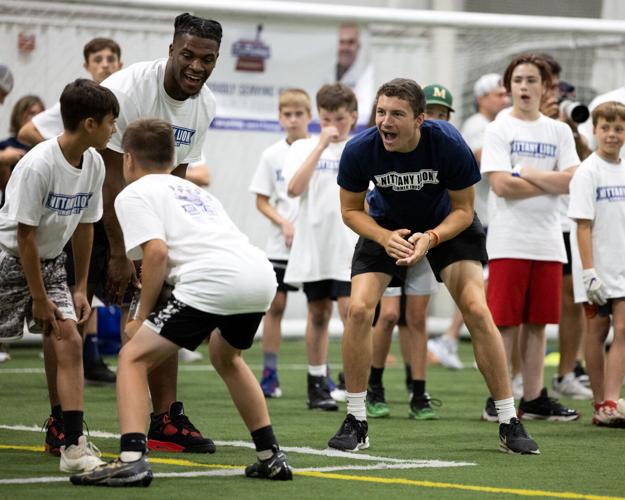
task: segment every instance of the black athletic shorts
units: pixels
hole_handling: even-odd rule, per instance
[[[89,267],[87,284],[95,286],[104,284],[107,276],[107,267],[109,255],[109,247],[107,238],[102,220],[94,223],[94,237]],[[71,239],[65,246],[64,250],[67,255],[65,265],[67,276],[67,282],[70,287],[75,285],[74,263]]]
[[[276,275],[276,279],[278,284],[277,291],[283,292],[296,291],[298,290],[298,288],[288,284],[284,283],[284,277],[286,268],[288,261],[286,260],[274,260],[270,259],[273,268]]]
[[[442,282],[440,275],[441,270],[455,262],[463,260],[471,260],[478,261],[485,265],[488,261],[485,233],[480,221],[475,215],[472,224],[465,230],[452,239],[442,243],[428,252],[427,257],[433,272],[438,282]],[[384,247],[371,240],[360,237],[357,243],[352,262],[352,277],[356,275],[371,272],[377,272],[384,273],[392,277],[389,287],[403,286],[408,268],[404,266],[397,266],[394,259],[387,254]],[[385,221],[375,220],[380,226],[393,230]]]
[[[232,347],[242,350],[250,348],[264,313],[260,312],[229,315],[220,315],[204,312],[185,304],[177,299],[172,295],[166,302],[158,304],[155,309],[147,318],[148,326],[162,336],[179,346],[194,351],[203,341],[209,337],[214,329],[219,328],[221,335]]]
[[[331,280],[322,280],[320,281],[303,283],[303,290],[307,298],[307,302],[311,302],[326,299],[336,300],[342,297],[349,297],[351,292],[351,282],[347,281]]]
[[[564,277],[572,274],[572,259],[570,239],[570,232],[563,232],[563,237],[566,253],[567,259],[567,263],[564,263],[562,267]]]

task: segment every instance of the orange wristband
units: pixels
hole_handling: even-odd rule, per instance
[[[433,239],[433,243],[430,246],[430,248],[433,248],[437,246],[440,242],[440,237],[438,233],[434,230],[428,230],[424,233],[429,235],[431,242]]]

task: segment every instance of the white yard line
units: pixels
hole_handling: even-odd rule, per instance
[[[378,456],[361,453],[346,452],[329,449],[316,449],[308,447],[302,447],[284,446],[280,448],[289,453],[340,458],[346,458],[361,461],[379,462],[375,467],[385,468],[399,468],[403,464],[410,468],[441,467],[456,467],[476,465],[475,463],[465,462],[430,460],[412,460]],[[31,426],[19,425],[0,425],[0,429],[31,432],[42,432],[41,427],[35,425]],[[254,449],[254,445],[246,441],[215,441],[216,446],[226,446],[251,449]],[[114,439],[119,439],[119,434],[95,430],[90,430],[89,435],[97,438]],[[334,470],[346,470],[344,469],[331,469]],[[361,470],[359,469],[346,469],[349,470]]]

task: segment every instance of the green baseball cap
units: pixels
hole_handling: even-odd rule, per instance
[[[427,86],[423,87],[423,91],[425,95],[426,105],[435,104],[441,105],[447,107],[450,111],[454,112],[453,105],[453,97],[450,91],[445,87],[439,84],[432,84]]]

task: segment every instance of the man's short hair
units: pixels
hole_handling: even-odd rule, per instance
[[[162,119],[154,118],[138,119],[132,122],[127,126],[122,139],[122,147],[124,151],[132,154],[139,166],[145,169],[162,170],[173,166],[175,151],[175,144],[173,130],[170,124]]]
[[[543,84],[548,86],[551,82],[552,78],[551,77],[552,73],[549,64],[540,55],[534,54],[526,53],[517,56],[510,62],[504,73],[503,80],[504,85],[507,91],[511,92],[511,80],[514,69],[518,66],[524,64],[532,64],[538,68]]]
[[[83,52],[85,63],[89,63],[89,57],[90,55],[105,49],[109,49],[117,56],[118,60],[121,60],[121,49],[119,45],[113,40],[109,38],[98,37],[91,40],[83,47]]]
[[[299,107],[304,107],[310,115],[311,111],[311,104],[309,95],[305,90],[298,88],[289,88],[282,91],[279,97],[279,111],[288,106]]]
[[[608,101],[597,106],[592,112],[592,119],[593,127],[597,126],[599,118],[603,118],[608,122],[613,122],[617,120],[625,121],[625,105],[617,101]]]
[[[98,84],[91,80],[83,79],[78,79],[66,85],[61,95],[60,100],[61,114],[65,130],[72,132],[77,131],[81,121],[92,117],[97,123],[101,123],[106,116],[111,114],[116,118],[119,114],[119,105],[115,96],[111,90]]]
[[[185,34],[185,33],[194,36],[214,40],[219,45],[221,44],[222,34],[222,25],[217,21],[198,17],[184,12],[176,17],[174,23],[174,41],[178,35]]]
[[[378,89],[376,96],[376,107],[380,96],[395,97],[407,101],[410,105],[415,117],[425,112],[426,102],[424,93],[421,87],[412,79],[400,78],[396,78],[384,84]]]
[[[44,110],[45,106],[41,98],[35,95],[26,95],[18,99],[13,108],[10,119],[10,133],[16,136],[18,133],[22,125],[22,118],[25,112],[27,112],[33,105],[38,105]]]
[[[316,103],[318,109],[323,109],[327,111],[336,111],[342,107],[345,107],[348,112],[352,112],[357,111],[358,105],[356,96],[350,87],[342,83],[336,83],[323,85],[316,94]]]

